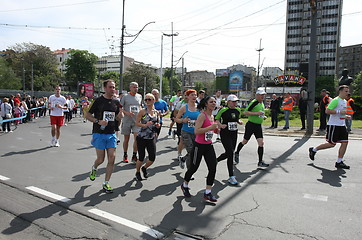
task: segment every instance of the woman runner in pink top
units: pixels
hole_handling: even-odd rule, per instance
[[[217,166],[216,156],[214,148],[212,144],[212,140],[213,134],[218,132],[218,125],[214,122],[214,118],[211,112],[215,109],[216,103],[215,98],[208,96],[202,100],[198,106],[199,109],[204,110],[198,117],[195,124],[195,133],[196,135],[194,148],[191,154],[191,165],[185,175],[183,185],[182,183],[181,188],[185,197],[191,197],[188,184],[192,176],[197,170],[201,162],[201,158],[204,157],[208,169],[208,173],[206,183],[206,188],[204,194],[204,199],[208,200],[212,202],[217,202],[217,199],[213,196],[211,192],[212,186],[214,182],[216,171],[216,164]]]

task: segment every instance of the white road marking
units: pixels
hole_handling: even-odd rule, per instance
[[[48,191],[41,189],[37,187],[31,186],[25,188],[27,189],[40,194],[51,198],[62,202],[68,202],[71,200],[68,198],[64,197],[57,194],[52,193]]]
[[[0,180],[5,181],[9,180],[11,179],[4,176],[0,175]]]
[[[328,201],[328,196],[320,195],[313,194],[309,194],[305,193],[304,195],[304,199],[305,198],[313,200],[322,201],[326,201],[324,202]]]
[[[149,236],[159,239],[163,238],[164,236],[162,233],[143,225],[137,223],[126,219],[109,213],[98,209],[90,209],[88,211],[94,214],[110,220],[118,223],[131,228],[149,235]]]

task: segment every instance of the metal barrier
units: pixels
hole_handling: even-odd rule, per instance
[[[27,117],[27,115],[19,117],[16,118],[12,118],[3,120],[0,120],[0,124],[5,122],[9,122],[17,120],[23,119]],[[42,107],[38,107],[27,110],[30,111],[38,109],[45,108],[43,105]]]

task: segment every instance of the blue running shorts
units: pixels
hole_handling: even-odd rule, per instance
[[[97,149],[103,149],[116,148],[117,144],[117,140],[116,135],[115,133],[111,134],[105,134],[97,133],[93,133],[92,136],[91,144]]]

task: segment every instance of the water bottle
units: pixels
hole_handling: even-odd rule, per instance
[[[103,129],[104,131],[107,125],[101,125],[100,129],[103,131]],[[105,121],[109,122],[108,121],[107,118]]]

